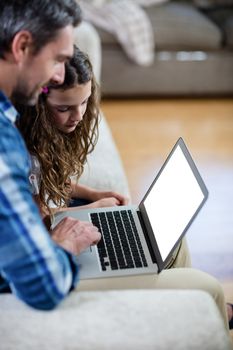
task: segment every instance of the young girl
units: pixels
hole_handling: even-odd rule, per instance
[[[65,77],[63,85],[50,85],[43,90],[36,107],[17,106],[21,116],[17,124],[24,138],[32,160],[32,170],[29,178],[34,195],[43,216],[62,210],[77,210],[77,208],[67,208],[70,204],[72,199],[82,198],[87,205],[84,207],[101,207],[127,204],[128,199],[117,193],[109,191],[100,191],[78,184],[77,180],[81,175],[88,155],[94,148],[98,138],[99,104],[98,90],[88,56],[74,46],[74,55],[65,66]]]

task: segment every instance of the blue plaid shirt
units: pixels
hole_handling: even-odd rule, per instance
[[[0,274],[1,278],[0,289],[9,285],[13,293],[29,305],[36,308],[48,310],[53,308],[73,289],[77,282],[78,267],[73,256],[68,253],[54,243],[51,239],[41,220],[39,212],[31,195],[28,181],[29,167],[29,160],[27,150],[23,140],[14,124],[17,116],[17,112],[4,94],[0,90]]]

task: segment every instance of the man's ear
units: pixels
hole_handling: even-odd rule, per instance
[[[25,57],[26,57],[29,55],[30,49],[31,51],[33,41],[31,33],[25,30],[24,31],[20,31],[14,36],[11,47],[11,52],[13,56],[16,63],[20,63],[24,61]]]

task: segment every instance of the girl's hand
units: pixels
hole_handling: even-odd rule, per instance
[[[94,203],[99,202],[102,204],[97,207],[99,207],[120,205],[127,205],[129,202],[129,198],[126,197],[118,193],[111,191],[100,191],[94,190],[92,193],[91,198]],[[102,205],[108,203],[114,203],[110,205]],[[102,201],[102,202],[99,201],[103,200]]]
[[[93,208],[110,207],[116,206],[120,205],[120,203],[116,198],[112,197],[107,197],[109,198],[103,198],[90,204],[89,206]]]

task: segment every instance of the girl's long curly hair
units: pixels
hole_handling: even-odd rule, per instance
[[[58,130],[54,125],[53,118],[46,101],[49,94],[42,93],[39,98],[37,105],[33,107],[18,105],[16,107],[21,115],[17,123],[17,126],[23,136],[29,152],[37,157],[40,163],[41,171],[41,180],[39,196],[40,204],[44,207],[51,213],[49,202],[52,201],[57,207],[66,207],[70,198],[70,176],[80,177],[83,171],[87,159],[87,155],[92,152],[96,144],[98,137],[99,107],[99,96],[98,87],[94,77],[91,63],[87,55],[81,51],[76,47],[74,47],[74,55],[65,66],[65,78],[62,85],[52,86],[47,87],[49,92],[52,89],[66,90],[73,87],[78,84],[84,84],[91,81],[92,85],[91,90],[91,95],[87,104],[87,108],[82,120],[73,132],[66,134]]]

